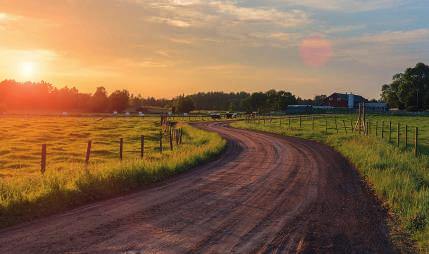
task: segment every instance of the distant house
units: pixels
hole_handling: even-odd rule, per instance
[[[386,103],[380,102],[368,102],[370,103],[365,103],[365,108],[367,111],[376,112],[384,112],[388,111],[388,107]]]
[[[352,93],[348,94],[338,93],[334,93],[328,97],[323,101],[322,106],[328,106],[338,108],[354,108],[358,107],[359,103],[365,102],[369,101],[368,100],[361,96],[352,94]]]

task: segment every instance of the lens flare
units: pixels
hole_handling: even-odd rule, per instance
[[[332,55],[332,44],[330,41],[319,36],[314,36],[303,39],[300,45],[300,53],[302,61],[307,65],[313,67],[320,67],[324,65],[328,62]]]

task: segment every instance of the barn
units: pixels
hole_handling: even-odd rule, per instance
[[[365,102],[369,101],[368,100],[361,96],[352,94],[353,93],[347,94],[349,93],[333,93],[323,101],[323,106],[327,106],[339,108],[354,108],[358,107],[359,103]]]

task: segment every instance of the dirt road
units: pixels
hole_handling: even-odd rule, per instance
[[[357,174],[344,158],[326,146],[310,141],[233,129],[221,123],[199,124],[199,127],[217,132],[229,140],[227,151],[217,160],[158,185],[130,195],[97,203],[44,219],[0,231],[0,253],[203,253],[251,253],[255,252],[276,253],[392,253],[388,239],[383,212],[364,188]]]

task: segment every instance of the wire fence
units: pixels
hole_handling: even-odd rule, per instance
[[[399,121],[385,120],[367,120],[359,127],[355,115],[295,115],[293,116],[262,116],[248,117],[244,119],[247,123],[265,125],[277,125],[285,128],[289,130],[319,132],[326,135],[337,134],[372,136],[380,138],[394,145],[407,149],[413,149],[415,156],[419,156],[421,147],[420,143],[421,141],[420,134],[422,128]]]

